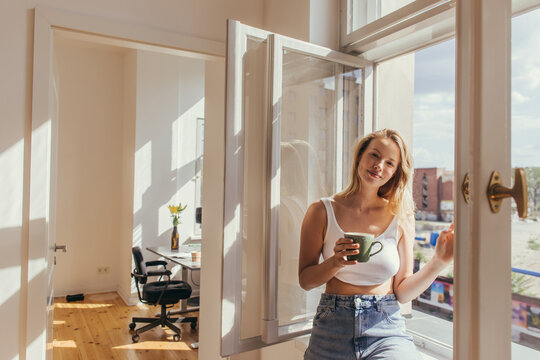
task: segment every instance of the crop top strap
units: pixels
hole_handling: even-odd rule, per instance
[[[330,198],[321,198],[322,203],[325,207],[327,215],[327,235],[329,231],[333,236],[337,235],[341,235],[343,232],[339,226],[337,222],[337,221]]]

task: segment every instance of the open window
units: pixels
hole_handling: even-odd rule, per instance
[[[309,204],[342,189],[348,178],[352,144],[363,134],[364,120],[363,114],[365,70],[371,64],[362,59],[301,41],[256,29],[231,20],[228,27],[226,151],[223,269],[222,329],[222,344],[221,355],[225,356],[254,349],[308,333],[322,288],[306,292],[298,284],[297,270],[301,223]]]
[[[451,174],[443,169],[444,159],[440,158],[432,165],[419,167],[420,157],[415,155],[415,172],[419,177],[414,190],[420,198],[434,191],[435,196],[417,203],[417,244],[425,245],[430,251],[430,241],[435,242],[437,230],[432,227],[449,221],[455,209],[458,224],[455,269],[447,269],[417,301],[418,306],[413,311],[413,318],[408,320],[408,329],[423,352],[441,359],[533,358],[538,357],[538,333],[532,323],[538,319],[538,288],[532,285],[538,277],[538,261],[530,260],[525,254],[524,238],[534,244],[534,221],[516,219],[515,208],[505,205],[506,216],[493,215],[486,201],[487,178],[494,170],[503,171],[510,187],[510,150],[521,155],[512,158],[512,163],[519,163],[531,174],[538,165],[538,157],[533,157],[525,148],[533,149],[530,140],[524,133],[537,125],[537,116],[532,114],[532,107],[522,106],[535,97],[533,87],[523,85],[536,71],[534,67],[521,65],[534,59],[533,45],[522,45],[538,34],[534,18],[540,4],[539,0],[485,1],[424,0],[408,1],[342,0],[341,47],[374,63],[375,77],[381,79],[379,71],[387,62],[400,61],[400,57],[414,56],[417,64],[422,57],[430,57],[414,75],[418,76],[431,72],[429,82],[430,94],[417,94],[416,83],[414,101],[423,112],[431,112],[427,118],[420,119],[415,112],[415,122],[423,128],[414,130],[414,148],[419,151],[430,142],[437,142],[438,151],[446,146],[445,141],[451,138],[456,150],[448,152],[454,168]],[[384,98],[396,94],[389,90],[388,82],[378,82],[375,103],[384,103]],[[470,190],[477,197],[466,204],[461,192],[467,173],[472,180]],[[451,74],[456,95],[446,96],[441,78]],[[516,288],[524,283],[530,285],[527,295],[516,294]],[[453,200],[444,193],[451,181],[454,192]],[[441,313],[455,322],[445,321],[431,315]],[[520,29],[526,21],[524,13],[531,14],[526,30]],[[434,200],[437,214],[429,212]],[[432,151],[427,153],[431,159],[437,154]],[[454,79],[454,59],[457,69]],[[483,144],[483,154],[477,144]],[[380,127],[388,126],[383,120]],[[513,38],[510,44],[510,28]]]

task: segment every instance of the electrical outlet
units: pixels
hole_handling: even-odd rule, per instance
[[[97,273],[101,275],[108,274],[110,270],[110,268],[108,267],[98,267],[97,269]]]

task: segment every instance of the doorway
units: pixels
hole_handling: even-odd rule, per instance
[[[55,308],[53,354],[61,356],[74,351],[84,358],[84,354],[113,352],[120,356],[145,347],[145,337],[161,343],[161,349],[178,350],[181,346],[195,360],[198,352],[189,346],[198,341],[198,334],[183,326],[183,335],[179,343],[171,345],[173,334],[158,329],[142,336],[139,345],[132,344],[128,326],[131,316],[118,316],[127,312],[135,314],[130,306],[138,302],[136,291],[131,282],[129,274],[132,269],[131,246],[139,246],[143,249],[146,262],[158,258],[144,249],[151,246],[169,246],[172,226],[168,205],[181,203],[188,206],[181,216],[180,243],[200,243],[201,229],[196,220],[196,208],[201,206],[202,151],[205,102],[205,59],[111,44],[107,38],[77,34],[69,31],[54,31],[53,87],[57,100],[58,123],[57,138],[57,176],[55,224],[57,244],[67,245],[67,253],[57,252],[54,280]],[[199,271],[185,280],[191,284],[194,297],[199,294]],[[85,302],[65,303],[64,296],[83,293]],[[174,277],[180,277],[181,268],[168,266]],[[151,307],[136,316],[147,315],[158,310]],[[109,323],[99,318],[104,316],[114,320]],[[78,334],[69,329],[82,330]],[[98,330],[105,325],[106,332]]]

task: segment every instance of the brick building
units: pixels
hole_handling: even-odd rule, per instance
[[[413,184],[413,197],[416,207],[416,219],[438,221],[452,221],[454,211],[453,194],[453,171],[442,168],[417,168],[414,173]]]

